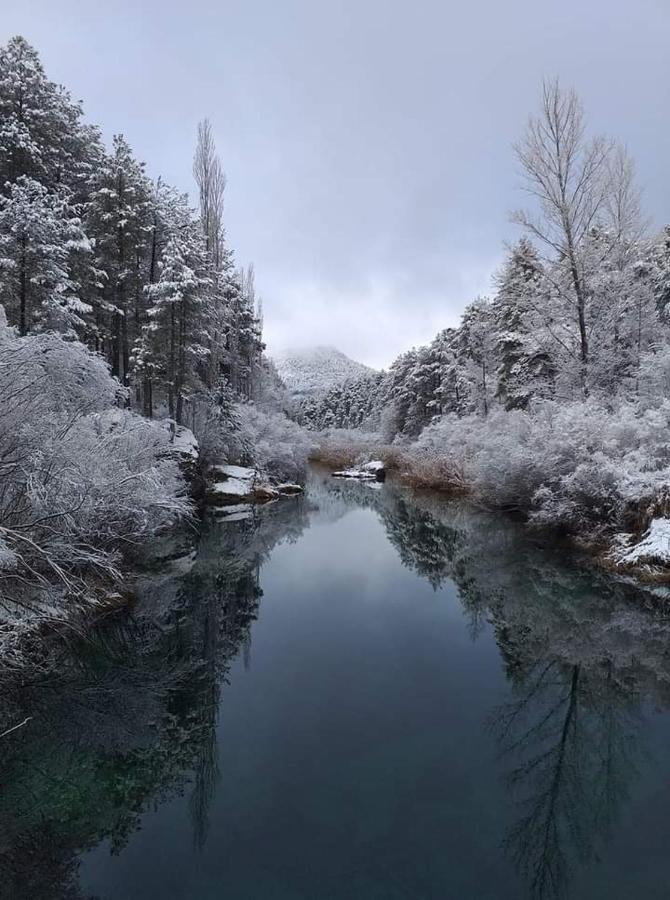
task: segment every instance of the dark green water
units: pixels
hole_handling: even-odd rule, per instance
[[[133,612],[108,620],[90,642],[64,651],[58,678],[5,688],[0,725],[33,718],[0,744],[0,896],[19,900],[96,897],[102,900],[371,900],[572,898],[668,898],[670,893],[666,827],[670,796],[670,622],[666,603],[572,567],[561,552],[542,549],[509,520],[395,488],[343,483],[314,473],[307,497],[267,507],[251,521],[206,526],[193,555],[158,565],[142,580]]]

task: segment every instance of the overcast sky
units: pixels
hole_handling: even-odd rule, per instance
[[[39,49],[48,74],[84,101],[87,118],[101,125],[106,138],[123,131],[152,176],[160,175],[192,194],[191,163],[197,121],[208,115],[227,174],[226,227],[239,264],[254,262],[265,309],[266,338],[271,348],[330,343],[369,365],[386,366],[400,351],[429,340],[438,329],[456,323],[466,302],[489,290],[492,273],[500,263],[504,241],[515,237],[507,213],[524,201],[511,148],[536,104],[542,77],[556,75],[581,93],[593,128],[623,139],[636,161],[649,213],[659,225],[670,219],[670,0],[467,0],[458,4],[447,0],[179,0],[116,0],[109,2],[62,0],[0,0],[0,38],[20,32]]]

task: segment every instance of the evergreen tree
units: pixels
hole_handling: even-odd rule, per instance
[[[202,388],[201,373],[205,370],[209,338],[207,314],[207,290],[209,286],[206,249],[197,223],[189,219],[190,214],[184,203],[182,220],[175,224],[162,256],[159,279],[148,290],[149,303],[148,322],[141,337],[136,358],[142,374],[163,386],[166,394],[169,415],[181,424],[185,418],[185,405],[189,397]]]
[[[496,399],[507,409],[527,409],[533,396],[546,396],[551,393],[553,378],[553,365],[548,352],[539,345],[533,334],[533,327],[537,319],[536,307],[542,303],[543,284],[541,263],[533,244],[523,237],[512,250],[509,258],[498,280],[498,289],[494,304],[494,326],[496,333],[496,354],[498,358]]]
[[[0,190],[7,190],[4,186],[24,176],[36,179],[49,189],[64,185],[70,188],[78,200],[100,155],[99,131],[82,123],[82,110],[80,104],[73,102],[66,90],[47,79],[37,53],[23,37],[15,36],[0,51]]]
[[[4,305],[9,323],[18,326],[21,335],[34,331],[54,329],[67,333],[84,328],[84,317],[92,309],[81,297],[81,287],[72,276],[76,255],[90,255],[90,244],[82,229],[81,222],[70,204],[66,193],[50,193],[41,183],[22,175],[17,181],[9,186],[8,194],[0,198],[0,302]]]
[[[96,286],[95,348],[105,355],[113,372],[123,384],[128,384],[130,376],[130,348],[141,327],[145,297],[145,287],[148,282],[147,253],[152,232],[151,203],[152,189],[142,164],[136,161],[127,142],[121,134],[113,139],[113,153],[105,158],[94,178],[87,211],[87,231],[95,242],[95,264],[99,277]]]

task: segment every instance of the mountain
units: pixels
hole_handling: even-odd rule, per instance
[[[342,352],[331,346],[318,346],[309,348],[290,350],[273,354],[272,359],[283,382],[294,397],[309,396],[321,394],[348,380],[372,373],[373,369],[351,359]]]

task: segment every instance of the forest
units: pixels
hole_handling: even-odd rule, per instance
[[[458,327],[443,329],[429,345],[406,351],[385,371],[354,378],[319,397],[306,397],[298,411],[299,420],[309,428],[327,432],[320,455],[338,460],[368,451],[383,455],[417,485],[466,493],[485,503],[521,513],[533,522],[615,547],[610,560],[618,564],[661,563],[670,559],[666,520],[670,455],[670,318],[670,227],[655,234],[645,216],[633,161],[624,146],[607,137],[591,135],[579,96],[554,79],[544,83],[539,109],[514,149],[529,205],[511,214],[521,233],[495,278],[492,297],[478,297],[466,307]],[[643,552],[632,548],[632,540],[644,534],[653,522],[653,536]]]
[[[292,400],[264,348],[262,303],[255,293],[253,266],[237,266],[223,220],[226,180],[208,119],[198,125],[192,167],[198,204],[146,170],[121,133],[106,148],[99,129],[85,121],[82,105],[47,77],[36,50],[20,36],[0,49],[0,577],[2,665],[12,665],[39,621],[58,621],[124,597],[126,573],[138,548],[175,524],[193,522],[206,472],[220,462],[252,466],[270,481],[303,481],[309,456],[328,462],[380,456],[413,485],[469,495],[476,501],[521,513],[530,523],[586,538],[613,564],[655,574],[670,558],[667,485],[670,474],[670,228],[655,234],[646,219],[631,157],[616,140],[591,134],[578,94],[553,80],[545,81],[538,110],[514,149],[529,205],[512,214],[521,231],[496,277],[492,297],[478,297],[466,307],[459,326],[443,329],[430,344],[404,352],[385,372],[367,371],[332,388]]]
[[[48,80],[35,49],[21,37],[14,37],[0,51],[0,597],[4,611],[2,666],[11,666],[37,621],[70,618],[123,592],[129,556],[158,533],[195,516],[194,482],[212,461],[241,461],[295,480],[306,463],[309,441],[281,410],[282,387],[263,351],[261,302],[255,297],[253,267],[237,267],[223,225],[225,178],[207,119],[199,123],[192,172],[199,192],[197,210],[173,187],[149,176],[121,134],[106,149],[98,129],[84,122],[82,106],[62,87]]]

